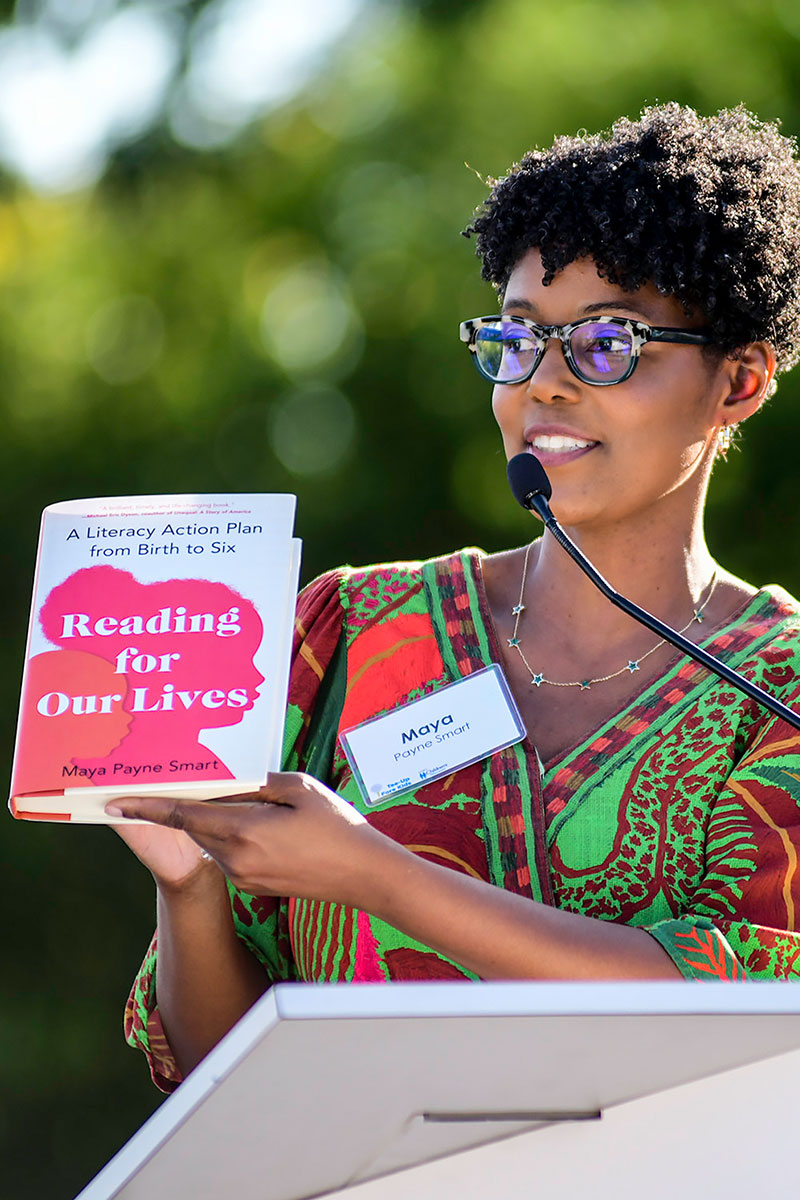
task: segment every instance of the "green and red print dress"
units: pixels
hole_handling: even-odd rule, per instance
[[[689,660],[676,657],[669,669],[602,728],[567,753],[541,766],[530,739],[376,807],[365,806],[339,743],[338,732],[411,701],[501,659],[482,581],[480,551],[469,550],[425,563],[401,563],[328,573],[305,589],[298,604],[283,769],[309,772],[346,798],[380,831],[425,858],[549,905],[605,920],[644,927],[660,942],[686,978],[699,980],[800,979],[800,874],[800,734]],[[262,963],[270,980],[375,982],[474,979],[470,972],[368,914],[331,903],[249,896],[230,889],[236,932]],[[800,698],[800,608],[787,593],[773,587],[761,590],[733,620],[704,644],[720,658],[789,703]],[[127,1040],[146,1051],[156,1083],[168,1090],[181,1080],[160,1025],[154,992],[155,938],[131,993],[126,1015]]]

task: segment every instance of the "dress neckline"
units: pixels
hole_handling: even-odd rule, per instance
[[[544,785],[570,759],[602,740],[609,727],[634,720],[636,711],[646,705],[649,698],[662,690],[672,675],[694,676],[699,673],[697,683],[705,676],[712,683],[714,675],[675,649],[661,673],[648,683],[644,683],[610,718],[547,760],[541,759],[530,731],[524,743],[535,758]],[[774,584],[759,589],[721,622],[709,629],[698,645],[709,650],[712,646],[718,656],[727,659],[731,652],[742,648],[731,644],[740,640],[731,636],[731,631],[745,632],[744,627],[754,622],[757,628],[759,616],[775,618],[783,607],[786,616],[797,615],[797,604],[789,594]],[[471,576],[492,660],[501,665],[503,660],[500,640],[491,612],[483,572],[484,550],[471,548],[461,552],[462,566]],[[753,632],[756,636],[761,629],[755,628]]]

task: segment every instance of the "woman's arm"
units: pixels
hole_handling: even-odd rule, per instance
[[[158,923],[158,954],[156,972],[156,995],[162,1025],[177,1065],[185,1077],[265,991],[269,981],[262,966],[236,935],[224,876],[214,863],[204,863],[190,882],[179,887],[159,886],[157,903]]]
[[[487,979],[678,979],[679,972],[661,946],[646,931],[550,908],[420,858],[371,827],[348,803],[307,775],[283,773],[270,776],[269,785],[256,797],[242,797],[240,803],[178,802],[154,798],[115,801],[112,811],[182,829],[213,854],[234,885],[246,892],[333,901],[367,911]]]
[[[379,853],[374,855],[370,883],[365,892],[362,908],[479,975],[483,979],[540,979],[557,980],[668,979],[681,977],[667,953],[646,931],[553,908],[423,859],[384,837]]]
[[[124,825],[115,828],[151,873],[157,886],[158,948],[156,971],[156,999],[161,1025],[181,1075],[185,1076],[267,989],[269,980],[262,966],[236,936],[226,882],[217,864],[202,857],[200,847],[180,830],[154,826]]]

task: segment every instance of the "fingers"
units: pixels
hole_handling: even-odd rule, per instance
[[[212,803],[221,805],[228,804],[249,804],[254,806],[261,803],[289,806],[295,806],[303,793],[308,792],[310,785],[319,786],[317,782],[298,772],[269,772],[265,783],[257,792],[216,798]]]
[[[185,822],[187,815],[212,812],[226,806],[252,807],[266,803],[270,804],[291,805],[293,801],[292,793],[297,793],[298,787],[304,789],[303,776],[290,772],[272,772],[267,775],[267,780],[257,793],[241,793],[209,800],[197,801],[183,799],[175,800],[168,797],[142,796],[118,797],[105,805],[105,811],[108,815],[142,819],[192,832]]]
[[[212,800],[200,802],[206,805],[211,804],[217,806],[236,805],[241,806],[248,805],[252,808],[265,804],[291,805],[293,800],[290,794],[290,789],[296,792],[298,775],[290,773],[273,773],[268,775],[267,782],[256,792],[244,793],[220,797],[216,797]]]
[[[110,815],[142,819],[185,832],[194,839],[204,844],[208,841],[221,841],[239,832],[250,810],[248,805],[243,804],[241,800],[253,800],[252,796],[238,798],[237,806],[223,806],[209,801],[176,800],[165,797],[124,797],[116,799],[106,805],[105,811]]]
[[[292,805],[297,802],[298,790],[302,791],[307,788],[306,777],[298,773],[292,772],[269,772],[266,782],[259,790],[256,797],[263,802],[282,805]]]

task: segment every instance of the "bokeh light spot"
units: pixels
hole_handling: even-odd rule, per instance
[[[351,403],[343,393],[334,388],[308,388],[289,393],[283,397],[272,412],[270,424],[270,438],[275,455],[291,473],[301,476],[310,476],[332,473],[343,464],[353,445],[356,431],[356,421]]]
[[[96,373],[108,383],[117,385],[132,382],[147,372],[160,358],[164,343],[164,325],[159,309],[148,297],[137,295],[129,295],[116,298],[102,306],[91,318],[87,331],[87,356]]]
[[[427,207],[424,185],[419,177],[393,163],[372,161],[347,171],[339,182],[334,201],[335,213],[331,227],[339,241],[346,249],[359,254],[390,249],[399,255],[411,247],[427,219]]]
[[[264,345],[271,357],[291,376],[301,378],[319,374],[323,368],[326,374],[340,376],[354,366],[360,357],[363,344],[363,328],[345,279],[323,260],[297,264],[287,270],[268,291],[261,313],[261,332]]]

